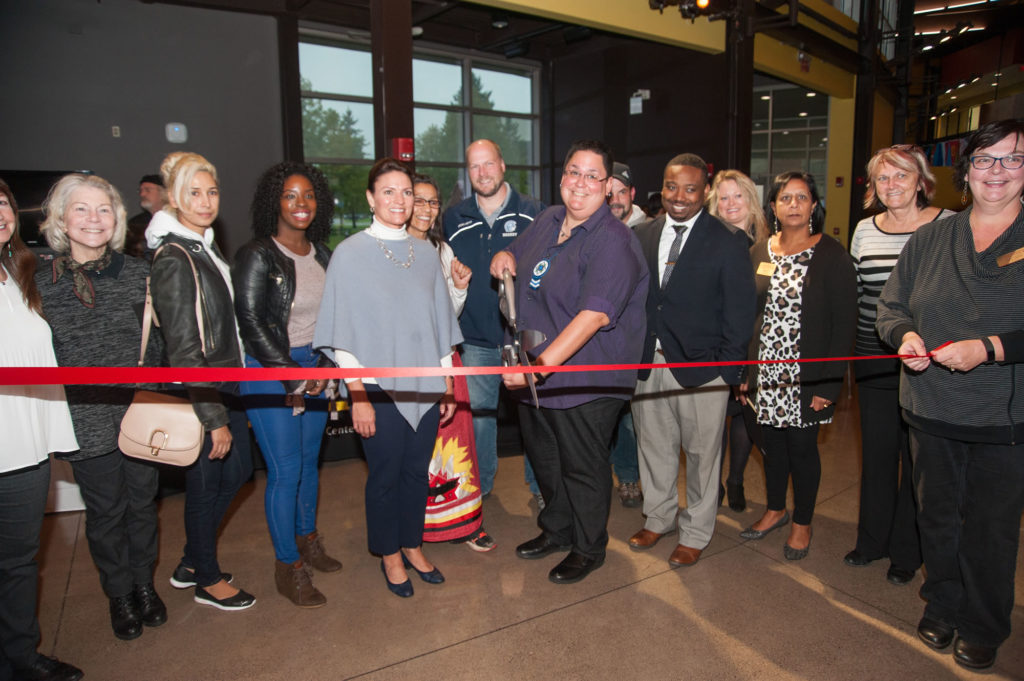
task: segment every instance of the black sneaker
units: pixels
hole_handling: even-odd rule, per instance
[[[53,657],[37,654],[36,659],[31,666],[23,668],[15,668],[16,678],[22,681],[78,681],[83,678],[84,674],[81,670],[69,664],[60,661]]]
[[[208,592],[202,587],[197,585],[195,589],[194,601],[198,603],[215,607],[219,609],[227,611],[242,610],[251,607],[255,602],[255,597],[243,590],[231,597],[223,599],[218,599]]]
[[[196,586],[194,570],[188,568],[183,564],[178,564],[169,581],[172,587],[179,589],[183,589],[192,588]],[[234,579],[231,573],[222,572],[220,577],[229,583]]]
[[[167,610],[165,604],[156,592],[152,583],[142,585],[134,585],[133,594],[140,618],[145,626],[156,627],[165,623],[167,619]]]

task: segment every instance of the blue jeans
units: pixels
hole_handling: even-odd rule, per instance
[[[294,417],[292,408],[284,405],[285,387],[280,381],[241,382],[240,389],[248,417],[267,466],[267,484],[265,492],[265,513],[276,557],[280,561],[291,564],[300,559],[295,537],[308,535],[316,531],[316,516],[318,497],[318,460],[328,414],[328,403],[323,397],[305,398],[306,412]],[[315,367],[319,356],[307,345],[291,349],[291,358],[303,367]],[[262,367],[257,360],[246,354],[245,367]]]
[[[497,412],[502,381],[500,375],[470,375],[466,377],[473,420],[474,436],[482,494],[486,496],[492,491],[498,465],[497,448]],[[463,364],[468,367],[493,367],[502,365],[500,349],[472,345],[463,343],[461,355]],[[524,457],[524,477],[533,495],[539,494],[535,476],[528,457]]]
[[[50,465],[47,459],[40,466],[0,475],[0,678],[8,678],[12,671],[9,667],[27,667],[35,661],[40,634],[37,611],[38,566],[36,558],[40,543],[40,536],[50,479]]]
[[[185,518],[186,544],[181,563],[195,570],[196,583],[203,587],[211,586],[221,580],[221,572],[217,557],[217,536],[221,522],[237,492],[250,477],[253,469],[246,414],[237,395],[221,391],[220,397],[229,410],[229,426],[232,436],[231,450],[225,458],[214,460],[209,459],[212,443],[210,434],[206,432],[204,445],[197,462],[186,469]]]
[[[611,450],[611,462],[614,472],[619,484],[637,483],[639,479],[639,471],[636,438],[631,410],[631,403],[627,401],[619,415],[618,422]]]

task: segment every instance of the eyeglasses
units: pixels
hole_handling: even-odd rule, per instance
[[[429,200],[421,198],[414,198],[413,202],[415,207],[419,207],[421,208],[428,205],[432,208],[436,209],[440,207],[440,202],[437,200]]]
[[[971,156],[969,160],[973,168],[980,170],[991,169],[998,160],[1005,170],[1016,170],[1024,167],[1024,154],[1012,154],[1007,156],[997,157],[983,155]]]
[[[587,185],[593,186],[608,179],[606,178],[601,178],[592,173],[584,174],[576,170],[564,170],[563,174],[567,177],[574,183],[578,182],[582,178]]]

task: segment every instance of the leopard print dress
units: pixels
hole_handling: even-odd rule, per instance
[[[775,267],[768,292],[760,335],[758,360],[771,360],[800,359],[800,333],[802,306],[802,290],[809,263],[814,251],[814,246],[794,255],[779,255],[773,252],[769,244],[768,249],[770,261]],[[758,383],[755,401],[758,424],[780,428],[792,426],[801,427],[808,425],[802,422],[800,398],[800,365],[796,363],[762,364],[758,372]]]

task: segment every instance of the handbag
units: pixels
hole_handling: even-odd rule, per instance
[[[121,423],[117,445],[124,454],[134,458],[177,466],[190,466],[196,461],[203,446],[205,431],[194,410],[190,399],[170,393],[138,389]],[[152,323],[159,324],[154,315],[150,283],[147,276],[140,355],[138,365],[142,368]],[[186,249],[175,243],[170,243],[158,249],[154,257],[169,244],[184,251],[190,264],[196,285],[196,310],[201,346],[205,348],[204,331],[199,293],[200,285],[196,268]]]

